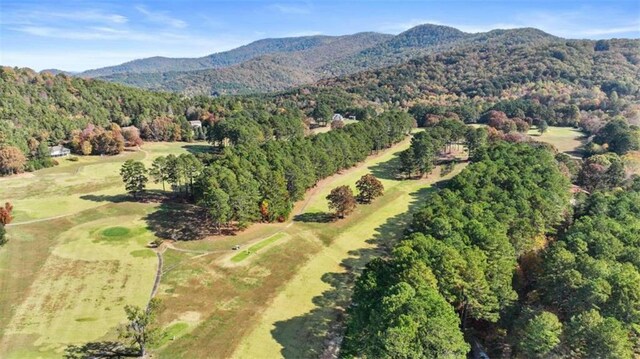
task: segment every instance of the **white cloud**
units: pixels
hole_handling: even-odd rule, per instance
[[[170,26],[174,28],[183,28],[187,27],[187,23],[185,21],[169,16],[166,12],[162,12],[150,11],[146,7],[142,6],[136,6],[135,8],[146,17],[147,20],[153,22]]]
[[[19,26],[21,27],[9,28],[12,30],[35,36],[53,38],[75,40],[114,40],[139,37],[143,34],[134,34],[125,30],[119,30],[102,27],[93,27],[77,30],[72,30],[60,28],[43,26]]]
[[[64,12],[32,10],[30,11],[19,11],[4,15],[1,24],[16,25],[24,25],[50,23],[60,22],[58,20],[64,20],[76,22],[87,22],[109,24],[124,24],[128,22],[128,18],[119,14],[105,12],[97,10],[81,10]]]
[[[311,13],[311,7],[307,4],[303,6],[294,5],[290,4],[285,4],[278,3],[268,6],[272,9],[285,14],[305,15]]]
[[[608,28],[594,28],[583,30],[581,34],[583,35],[590,36],[609,35],[616,34],[631,33],[636,32],[636,33],[640,32],[640,21],[638,24],[624,27]]]

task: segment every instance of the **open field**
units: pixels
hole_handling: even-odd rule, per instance
[[[7,229],[10,241],[0,252],[0,358],[39,358],[60,357],[62,349],[68,344],[111,338],[115,335],[115,328],[124,318],[123,306],[127,304],[145,305],[151,292],[158,262],[153,251],[145,245],[156,237],[147,228],[144,218],[156,210],[158,204],[128,202],[118,173],[121,163],[128,159],[144,160],[148,165],[155,156],[167,153],[182,153],[187,151],[184,143],[149,143],[144,145],[143,151],[128,152],[112,157],[81,157],[77,162],[61,159],[59,166],[24,175],[0,179],[0,200],[13,202],[15,209],[15,220]],[[160,186],[151,184],[152,189]]]
[[[330,122],[326,125],[328,126],[321,127],[317,127],[310,130],[311,133],[314,134],[325,133],[331,131],[331,129]],[[348,119],[344,119],[344,121],[345,125],[358,122],[357,121],[357,120]]]
[[[576,128],[568,127],[556,127],[550,126],[546,132],[542,136],[534,125],[529,131],[528,134],[534,140],[548,143],[552,145],[560,152],[566,153],[574,157],[581,157],[583,148],[587,140],[585,133]],[[471,124],[470,126],[478,128],[486,126],[485,124]]]
[[[234,354],[234,358],[272,357],[301,358],[320,356],[328,339],[339,334],[339,319],[348,304],[354,279],[367,262],[377,255],[381,247],[387,247],[402,237],[405,227],[410,221],[412,212],[419,207],[434,182],[449,178],[458,173],[465,165],[459,164],[454,171],[443,178],[435,171],[426,180],[401,182],[388,180],[386,185],[388,189],[385,197],[378,199],[382,202],[375,211],[363,211],[353,225],[342,231],[326,246],[301,268],[294,277],[277,296],[261,316],[255,329],[243,339],[238,350]]]

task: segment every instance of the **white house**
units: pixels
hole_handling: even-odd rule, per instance
[[[193,121],[189,121],[190,124],[192,128],[201,128],[202,126],[202,122],[200,120],[197,120]]]
[[[70,155],[71,151],[71,150],[61,145],[57,145],[59,146],[55,146],[49,147],[50,155],[52,157],[61,157]]]
[[[332,121],[340,120],[338,121],[344,121],[344,119],[342,115],[337,113],[332,116]]]

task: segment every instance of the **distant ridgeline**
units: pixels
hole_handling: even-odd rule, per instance
[[[415,27],[395,36],[375,33],[364,33],[342,36],[317,36],[260,40],[233,50],[193,59],[152,58],[133,61],[121,65],[83,72],[77,76],[99,78],[143,88],[177,92],[191,95],[240,94],[279,91],[329,78],[373,70],[366,77],[370,80],[377,74],[382,75],[380,79],[390,84],[397,83],[397,88],[380,89],[371,99],[377,97],[382,101],[406,100],[421,96],[430,96],[444,91],[469,95],[497,95],[513,83],[519,84],[549,80],[572,83],[579,82],[579,86],[588,88],[608,80],[638,84],[637,75],[639,40],[603,40],[599,41],[562,39],[532,28],[500,30],[471,34],[450,27],[426,24]],[[359,81],[362,76],[347,76],[346,81]],[[410,81],[414,85],[404,88],[403,81]],[[416,59],[416,64],[402,66],[412,59]],[[356,85],[370,86],[372,82],[362,82]],[[384,78],[386,73],[393,77],[393,81]],[[399,65],[395,70],[384,69]]]

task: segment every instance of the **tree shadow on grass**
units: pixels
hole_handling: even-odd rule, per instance
[[[394,154],[393,158],[388,161],[380,163],[374,166],[369,167],[370,171],[376,178],[383,179],[393,180],[398,179],[398,175],[400,166],[401,165],[399,156],[398,154]]]
[[[119,203],[131,201],[132,197],[128,195],[123,194],[117,195],[96,195],[90,194],[88,195],[84,195],[80,196],[81,199],[96,202],[104,202]]]
[[[65,349],[64,358],[68,359],[105,358],[124,358],[139,357],[139,352],[138,350],[125,347],[122,343],[118,342],[105,341],[103,342],[91,342],[81,345],[73,345],[69,346]]]
[[[275,323],[275,328],[271,332],[274,339],[284,348],[280,352],[284,358],[336,357],[344,332],[343,323],[346,310],[350,304],[353,285],[367,263],[377,257],[387,255],[395,244],[406,234],[414,213],[422,206],[426,197],[438,187],[431,186],[421,189],[411,194],[411,200],[408,211],[390,218],[383,224],[377,228],[373,237],[367,241],[374,246],[349,252],[349,257],[344,259],[340,264],[346,272],[336,273],[325,273],[322,277],[322,281],[330,285],[332,288],[311,299],[316,308],[303,315]]]
[[[206,153],[217,153],[216,147],[208,144],[189,144],[187,145],[183,145],[182,148],[186,150],[188,152],[195,155],[195,154]]]
[[[326,223],[335,221],[335,217],[332,213],[322,212],[314,212],[312,213],[305,213],[297,215],[292,219],[295,221],[308,223],[312,222],[319,223]]]
[[[208,236],[215,234],[205,209],[191,204],[163,202],[157,210],[149,214],[144,218],[147,224],[148,229],[152,231],[158,238],[183,241],[196,240],[202,239]]]
[[[159,190],[147,190],[139,194],[137,198],[135,198],[131,195],[127,194],[107,195],[99,195],[89,194],[80,196],[81,199],[86,200],[97,202],[109,202],[113,203],[132,202],[161,202],[167,199],[167,193],[163,191]]]

